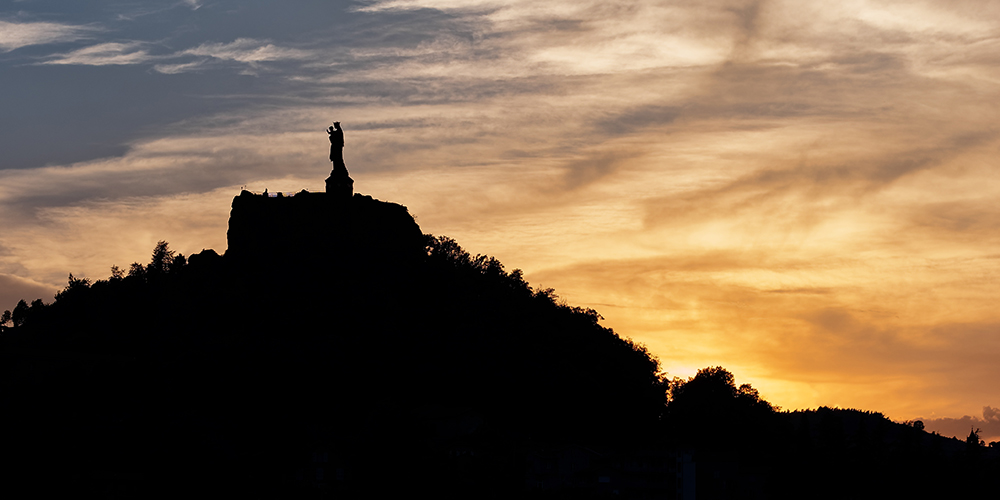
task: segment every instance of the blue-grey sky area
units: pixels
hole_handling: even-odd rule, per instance
[[[4,160],[8,168],[28,168],[50,164],[63,164],[122,154],[131,140],[155,135],[166,126],[192,118],[253,106],[278,106],[287,101],[309,102],[322,92],[313,85],[295,84],[289,75],[307,75],[314,78],[337,73],[336,64],[350,64],[343,51],[356,37],[359,44],[379,46],[384,35],[372,21],[349,10],[350,2],[299,2],[293,10],[276,2],[91,2],[22,1],[10,3],[3,17],[5,34],[3,41],[2,105],[5,112],[0,146],[11,153]],[[399,33],[396,40],[412,44],[421,34]],[[389,25],[397,21],[385,15]]]
[[[553,288],[571,304],[596,308],[616,331],[648,345],[670,376],[688,377],[704,366],[724,365],[775,403],[789,409],[826,405],[878,410],[897,420],[924,418],[930,429],[964,437],[972,424],[1000,440],[1000,315],[992,303],[1000,290],[999,154],[1000,4],[991,0],[849,0],[838,2],[787,0],[520,0],[212,1],[22,1],[0,1],[0,200],[0,309],[12,308],[19,298],[50,300],[70,274],[98,279],[147,256],[159,239],[185,254],[224,248],[229,202],[242,189],[280,191],[321,190],[330,168],[324,127],[339,119],[347,132],[346,158],[357,191],[406,205],[426,232],[454,237],[471,252],[495,255],[510,268],[522,268],[532,285]]]

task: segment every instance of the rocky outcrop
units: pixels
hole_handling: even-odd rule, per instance
[[[275,273],[308,273],[314,275],[327,272],[348,273],[366,269],[392,267],[408,264],[426,255],[422,231],[404,206],[381,201],[359,194],[347,197],[330,193],[314,193],[303,191],[291,196],[269,196],[243,191],[233,199],[228,232],[228,249],[225,254],[226,261],[247,271]]]

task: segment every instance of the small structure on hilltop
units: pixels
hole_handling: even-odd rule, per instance
[[[349,199],[353,194],[353,180],[349,175],[344,159],[343,153],[344,145],[344,132],[340,125],[340,122],[335,121],[327,130],[331,144],[330,153],[330,161],[333,162],[333,168],[330,175],[326,180],[326,192],[334,196],[338,199]]]

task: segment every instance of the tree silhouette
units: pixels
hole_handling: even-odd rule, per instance
[[[128,276],[133,278],[140,279],[145,279],[146,271],[145,267],[141,264],[137,262],[133,262],[129,267]]]
[[[675,377],[669,384],[669,402],[667,406],[666,420],[670,427],[678,430],[675,436],[683,443],[717,448],[742,444],[767,434],[768,421],[775,410],[770,403],[761,398],[757,390],[748,384],[736,387],[733,374],[724,368],[718,366],[700,369],[695,376],[686,381]]]
[[[169,244],[165,241],[161,240],[156,245],[153,250],[150,264],[145,268],[146,272],[156,275],[163,274],[170,272],[175,260],[175,252],[169,249]],[[177,264],[183,263],[183,256],[181,255],[181,260]]]
[[[29,310],[29,306],[25,300],[21,299],[16,305],[12,312],[11,319],[14,326],[18,327],[23,325],[28,315]]]
[[[56,293],[55,297],[56,301],[63,300],[68,300],[69,295],[74,295],[82,293],[82,290],[87,289],[91,286],[91,280],[84,278],[75,278],[71,272],[68,277],[68,284],[63,290]]]

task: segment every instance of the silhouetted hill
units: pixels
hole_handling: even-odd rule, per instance
[[[605,443],[637,440],[656,425],[666,397],[655,360],[642,348],[598,325],[596,312],[558,304],[550,290],[533,291],[517,271],[507,273],[496,259],[469,255],[450,239],[424,236],[404,207],[359,195],[340,200],[313,192],[278,198],[242,193],[234,199],[226,255],[207,250],[185,259],[159,244],[149,266],[135,265],[97,282],[74,278],[53,304],[19,308],[17,326],[3,332],[5,406],[10,425],[29,430],[13,449],[63,473],[64,463],[87,463],[84,482],[103,469],[133,475],[139,484],[162,479],[213,476],[274,486],[286,483],[297,465],[289,456],[306,457],[317,443],[339,449],[348,463],[339,468],[369,491],[409,487],[429,481],[451,448],[471,439],[488,455],[475,471],[498,492],[523,488],[523,444],[532,441]],[[402,484],[387,484],[379,476],[394,461],[403,461]],[[137,453],[149,458],[145,463],[130,459]],[[60,460],[51,460],[51,449],[59,449]]]
[[[35,495],[99,494],[108,497],[170,497],[191,493],[268,498],[327,497],[364,498],[432,493],[437,497],[504,497],[749,498],[872,498],[900,492],[945,494],[966,491],[956,478],[978,481],[998,472],[994,450],[929,435],[916,427],[893,423],[876,413],[821,408],[811,412],[780,413],[747,384],[736,388],[732,374],[720,367],[704,369],[690,380],[664,380],[653,357],[642,347],[599,325],[597,312],[559,303],[552,290],[533,290],[517,270],[507,272],[495,258],[467,253],[451,238],[424,235],[404,207],[360,195],[336,197],[304,192],[281,198],[243,192],[233,200],[226,254],[206,250],[186,258],[160,242],[147,265],[135,263],[98,282],[72,277],[53,303],[20,302],[0,336],[0,418],[7,433],[2,450],[4,489],[26,488]]]

